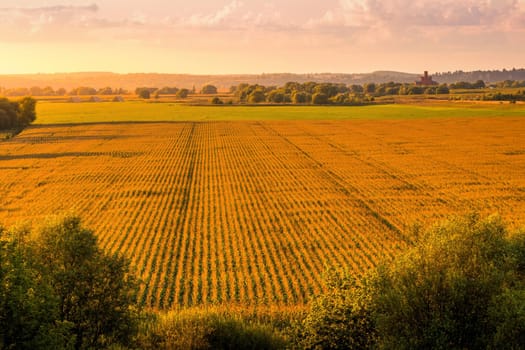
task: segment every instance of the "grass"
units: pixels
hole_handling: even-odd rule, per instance
[[[441,103],[421,105],[407,104],[363,106],[355,107],[326,106],[191,106],[172,103],[156,103],[137,101],[114,103],[110,102],[88,103],[40,102],[37,106],[37,119],[36,124],[59,124],[113,122],[179,121],[242,120],[262,121],[267,120],[320,120],[381,119],[402,119],[474,117],[518,116],[525,116],[525,105],[464,103]]]

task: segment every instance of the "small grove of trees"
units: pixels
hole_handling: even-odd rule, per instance
[[[359,105],[371,103],[378,97],[384,96],[429,94],[433,95],[440,94],[449,94],[451,89],[445,84],[437,86],[419,86],[412,84],[404,84],[391,82],[382,84],[370,83],[362,85],[351,85],[328,83],[321,83],[309,82],[305,83],[289,82],[282,87],[242,84],[230,88],[230,90],[238,99],[240,103],[248,103],[252,104],[261,103],[284,104],[288,103],[299,104],[330,105]]]
[[[371,101],[370,99],[362,93],[357,93],[353,94],[350,89],[343,84],[320,83],[308,82],[303,84],[295,82],[289,82],[279,88],[272,86],[268,87],[256,84],[252,85],[248,84],[241,84],[237,87],[231,89],[240,102],[253,104],[267,102],[265,103],[283,104],[287,103],[302,104],[359,104]]]
[[[111,344],[127,344],[135,333],[137,314],[134,304],[137,285],[136,280],[130,272],[128,261],[120,255],[104,253],[97,245],[97,240],[93,232],[84,228],[77,217],[69,216],[49,223],[37,231],[35,240],[30,238],[30,230],[25,228],[8,231],[0,229],[0,349],[90,349],[106,347]]]
[[[153,95],[157,89],[158,88],[144,87],[139,87],[135,89],[135,94],[139,97],[143,99],[150,99],[152,93]]]
[[[381,266],[359,281],[345,274],[331,272],[328,281],[328,292],[316,299],[312,304],[309,312],[300,325],[298,343],[305,349],[522,349],[525,343],[525,231],[509,232],[498,216],[481,219],[477,214],[454,219],[433,227],[424,234],[414,247],[398,257],[393,262]]]
[[[473,83],[464,81],[453,83],[449,85],[451,89],[481,89],[486,87],[485,81],[481,80],[477,80],[477,81]]]
[[[490,93],[483,95],[482,98],[483,100],[492,101],[508,101],[512,102],[521,101],[525,101],[525,90],[520,90],[515,93],[501,93],[503,92]]]
[[[175,95],[176,98],[184,99],[187,98],[190,92],[188,89],[183,88],[183,89],[178,90],[176,94]]]
[[[525,80],[507,80],[493,84],[491,84],[491,87],[498,88],[521,88],[525,87]]]
[[[27,96],[63,96],[67,93],[66,89],[62,88],[56,89],[56,90],[49,86],[43,87],[34,86],[29,88],[18,88],[4,89],[0,89],[0,93],[6,96],[20,96],[18,97]]]
[[[214,87],[216,86],[209,84],[205,84],[201,89],[201,94],[217,94],[217,87]]]
[[[27,126],[36,119],[36,100],[30,97],[26,97],[18,101],[11,101],[5,98],[0,98],[0,129],[21,129]]]

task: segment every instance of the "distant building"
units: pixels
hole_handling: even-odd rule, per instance
[[[420,77],[420,81],[416,81],[415,84],[418,85],[423,86],[434,85],[438,85],[438,83],[434,81],[433,82],[432,76],[430,76],[428,75],[428,71],[425,71],[423,76]]]

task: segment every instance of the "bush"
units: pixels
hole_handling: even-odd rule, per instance
[[[370,301],[365,293],[363,286],[358,286],[356,281],[347,274],[332,270],[328,272],[327,293],[318,297],[311,303],[310,310],[303,322],[299,324],[298,333],[298,344],[305,349],[365,349],[373,347],[376,338],[375,329],[371,315]]]
[[[510,234],[499,217],[493,216],[483,219],[474,214],[465,217],[455,218],[435,226],[428,230],[413,248],[402,254],[394,262],[384,264],[357,283],[340,283],[338,287],[315,300],[303,324],[302,345],[307,348],[366,348],[403,349],[466,349],[499,348],[521,349],[525,343],[525,232]]]
[[[29,240],[29,230],[15,230],[7,235],[0,230],[0,348],[32,349],[84,349],[101,348],[116,344],[126,345],[134,334],[136,323],[134,303],[136,286],[135,279],[129,271],[129,262],[121,256],[106,254],[98,248],[96,236],[90,231],[82,227],[77,217],[67,216],[45,225],[38,231],[36,240]]]
[[[222,105],[224,103],[219,97],[215,97],[211,99],[210,103],[216,105]]]
[[[142,323],[137,345],[143,349],[192,349],[196,350],[201,349],[281,349],[285,347],[285,342],[283,338],[276,334],[270,326],[244,320],[238,315],[234,315],[224,312],[201,310],[183,310],[154,315],[150,315]]]

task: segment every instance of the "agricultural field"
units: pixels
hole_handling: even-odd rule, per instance
[[[470,107],[383,106],[339,108],[319,107],[195,107],[138,103],[90,104],[92,115],[74,108],[87,108],[88,104],[41,103],[38,123],[10,140],[0,142],[0,221],[6,226],[30,220],[36,222],[54,213],[73,211],[82,217],[85,224],[96,232],[104,249],[122,252],[130,258],[143,282],[139,301],[158,309],[216,304],[293,306],[306,304],[312,294],[322,291],[322,275],[328,266],[347,267],[358,276],[384,257],[392,257],[412,243],[411,226],[428,224],[449,215],[475,210],[485,213],[500,212],[512,226],[525,225],[525,128],[523,106]],[[111,105],[105,120],[101,120],[103,106]]]
[[[105,102],[92,103],[42,102],[37,103],[37,124],[97,123],[102,122],[124,122],[135,121],[139,122],[172,121],[249,121],[257,121],[272,120],[278,121],[291,120],[315,120],[392,119],[416,119],[439,118],[446,116],[450,118],[467,117],[484,117],[525,116],[525,105],[520,103],[516,104],[493,102],[469,102],[459,101],[455,102],[443,101],[422,100],[406,97],[401,104],[392,104],[346,107],[338,106],[293,106],[289,105],[277,106],[246,106],[242,105],[228,106],[191,106],[177,103],[161,102],[130,101],[121,103]]]

